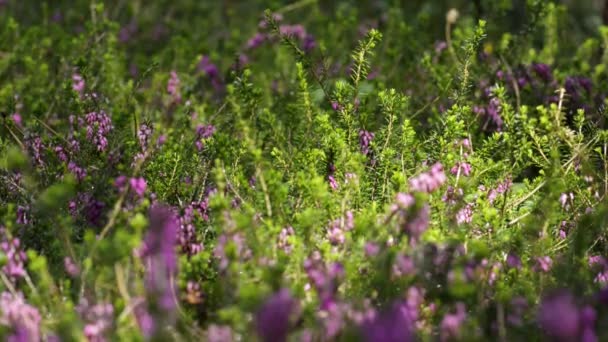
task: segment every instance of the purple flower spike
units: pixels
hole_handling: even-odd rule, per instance
[[[140,178],[132,178],[129,180],[129,184],[132,189],[139,197],[143,197],[145,193],[147,187],[147,183],[143,177],[138,177]]]
[[[286,341],[290,327],[290,319],[298,307],[297,301],[292,297],[287,289],[282,289],[270,298],[266,302],[256,314],[256,329],[262,341],[275,342],[279,342]]]
[[[576,304],[574,296],[568,292],[557,292],[543,299],[538,314],[538,322],[542,331],[554,341],[576,341],[579,334],[580,327],[579,316],[579,310]]]
[[[540,78],[545,82],[549,82],[553,79],[552,74],[551,68],[549,65],[542,63],[536,63],[532,64],[532,69],[536,75]]]
[[[406,342],[415,341],[413,330],[414,330],[414,323],[411,318],[404,309],[402,305],[394,305],[390,310],[378,316],[370,322],[362,326],[364,341],[371,342]]]

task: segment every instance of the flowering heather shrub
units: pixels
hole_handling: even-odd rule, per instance
[[[235,341],[608,341],[608,26],[602,26],[602,1],[489,0],[409,1],[149,1],[0,1],[0,312],[0,341],[167,341],[176,340]]]

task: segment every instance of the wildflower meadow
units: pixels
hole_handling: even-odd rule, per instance
[[[0,0],[0,341],[214,341],[355,341],[530,341],[585,342],[608,341],[608,0],[569,0],[242,0]]]

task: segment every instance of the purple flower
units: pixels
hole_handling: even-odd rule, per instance
[[[535,270],[546,273],[549,272],[552,266],[552,259],[548,256],[544,256],[536,258]]]
[[[407,256],[402,253],[398,253],[396,256],[392,271],[394,276],[399,277],[413,275],[415,272],[415,266],[414,261],[411,257]]]
[[[571,193],[562,193],[560,196],[559,201],[561,205],[564,210],[569,210],[574,200],[574,194],[570,192]]]
[[[246,243],[245,238],[242,233],[236,232],[238,233],[232,233],[230,234],[226,233],[219,236],[213,253],[215,258],[219,260],[219,268],[223,271],[227,269],[231,261],[229,258],[230,257],[226,252],[226,248],[230,245],[234,246],[235,256],[237,259],[242,261],[250,259],[252,255],[252,251],[248,247]]]
[[[114,185],[117,189],[121,190],[122,189],[126,186],[127,182],[127,177],[123,175],[119,176],[114,180]]]
[[[90,141],[97,147],[97,150],[101,152],[106,150],[108,145],[107,137],[110,132],[113,128],[112,123],[110,117],[103,111],[98,112],[91,112],[85,115],[87,138]]]
[[[261,46],[267,39],[267,35],[263,33],[258,32],[251,38],[247,41],[246,48],[252,50],[250,49],[255,49]]]
[[[40,327],[41,317],[39,311],[34,307],[26,303],[21,293],[13,295],[9,292],[3,292],[0,296],[0,325],[9,326],[12,330],[12,335],[6,336],[8,341],[40,341],[41,336],[40,331]]]
[[[362,154],[367,155],[369,154],[370,150],[370,144],[374,137],[374,133],[364,130],[360,130],[359,133],[359,141],[361,152]]]
[[[21,246],[20,240],[17,238],[9,236],[5,228],[0,226],[0,250],[6,257],[6,264],[2,267],[2,271],[12,280],[22,278],[26,275],[25,264],[27,257]]]
[[[507,255],[506,262],[507,266],[511,268],[517,268],[517,269],[521,268],[522,264],[520,257],[516,254],[512,252],[511,252]]]
[[[290,239],[295,233],[293,227],[289,226],[282,229],[279,235],[277,245],[279,249],[283,250],[287,254],[291,252],[293,247],[291,244]]]
[[[404,342],[415,341],[414,328],[414,323],[411,318],[403,308],[402,304],[394,304],[391,309],[375,317],[371,322],[364,324],[361,328],[365,341],[370,342]]]
[[[451,339],[458,338],[460,334],[460,329],[466,319],[466,311],[464,303],[456,303],[456,312],[452,313],[446,313],[443,318],[440,325],[441,332],[440,335],[442,341],[447,341]]]
[[[80,94],[82,94],[84,90],[85,86],[85,82],[83,78],[80,74],[76,73],[75,72],[72,76],[72,86],[73,90]]]
[[[139,197],[143,197],[145,193],[147,185],[146,180],[142,177],[138,177],[140,178],[130,178],[129,183],[129,184],[131,188]]]
[[[457,224],[459,225],[467,223],[467,224],[472,222],[473,210],[473,204],[469,203],[457,212],[456,217]]]
[[[441,163],[435,163],[428,172],[424,172],[417,176],[410,179],[409,184],[412,191],[423,192],[431,193],[440,187],[445,183],[447,179],[442,167]]]
[[[113,324],[114,309],[111,303],[106,303],[91,305],[84,299],[76,308],[76,310],[79,314],[81,318],[85,321],[84,332],[85,337],[90,341],[94,341],[99,342],[106,341],[105,335],[112,330]]]
[[[180,91],[180,81],[179,77],[175,71],[171,71],[170,73],[170,77],[167,84],[167,91],[172,97],[173,103],[177,103],[181,102],[182,99]]]
[[[146,150],[148,146],[150,137],[152,134],[152,129],[148,124],[144,123],[142,124],[141,124],[139,129],[137,133],[137,135],[142,151]]]
[[[234,341],[232,330],[229,326],[223,326],[211,324],[207,330],[207,342],[229,342]]]
[[[545,82],[549,82],[553,79],[552,74],[551,68],[549,65],[542,63],[533,63],[531,67],[534,72],[540,78]]]
[[[150,209],[149,218],[150,225],[144,239],[143,244],[137,252],[138,256],[142,258],[146,267],[145,286],[148,297],[148,308],[146,312],[153,318],[153,327],[159,326],[160,321],[171,323],[174,318],[174,312],[176,300],[175,286],[172,284],[177,274],[177,256],[175,251],[178,226],[178,221],[176,216],[170,208],[159,205],[155,205]],[[151,331],[147,331],[148,337],[156,333],[155,327]]]
[[[457,162],[456,165],[451,168],[450,173],[456,176],[459,172],[465,176],[469,176],[471,171],[471,166],[469,163],[465,162]]]
[[[68,165],[68,170],[75,176],[78,181],[83,181],[86,176],[86,170],[82,168],[73,162],[69,162]]]
[[[580,329],[579,311],[573,295],[568,292],[558,292],[544,298],[541,303],[537,317],[541,330],[554,341],[574,341],[578,340]]]
[[[290,327],[290,320],[295,312],[298,308],[298,302],[292,297],[287,289],[282,289],[267,300],[256,314],[256,330],[262,341],[277,342],[286,341]]]
[[[416,214],[413,218],[408,218],[403,226],[403,231],[407,233],[410,237],[410,243],[413,247],[419,240],[421,236],[427,229],[430,223],[430,206],[426,203]]]
[[[339,187],[339,185],[334,176],[335,175],[329,175],[328,177],[328,181],[330,186],[332,190],[337,190]]]
[[[439,55],[443,51],[448,47],[447,43],[444,41],[437,41],[435,44],[435,53]]]
[[[80,270],[77,264],[69,257],[65,257],[64,260],[64,268],[66,272],[70,277],[74,278],[78,276],[80,272]]]
[[[15,113],[11,115],[11,118],[16,125],[20,127],[22,126],[22,118],[20,114],[19,113]]]
[[[29,223],[29,219],[28,216],[30,209],[30,207],[26,205],[27,206],[23,206],[19,205],[17,208],[17,224],[19,224],[24,225]]]
[[[511,299],[510,304],[510,311],[507,316],[507,321],[510,325],[518,327],[522,326],[524,324],[523,319],[525,312],[529,306],[528,302],[525,297],[516,296]]]
[[[367,242],[364,247],[365,255],[369,257],[372,257],[377,255],[380,251],[380,247],[378,244],[371,242]]]

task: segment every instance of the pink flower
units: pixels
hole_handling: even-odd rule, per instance
[[[80,74],[76,73],[75,72],[72,76],[72,86],[73,90],[81,94],[84,90],[85,86],[85,82],[83,78]]]
[[[138,177],[140,178],[131,178],[129,181],[130,186],[133,190],[139,197],[143,197],[145,193],[147,185],[146,180],[142,177]]]

